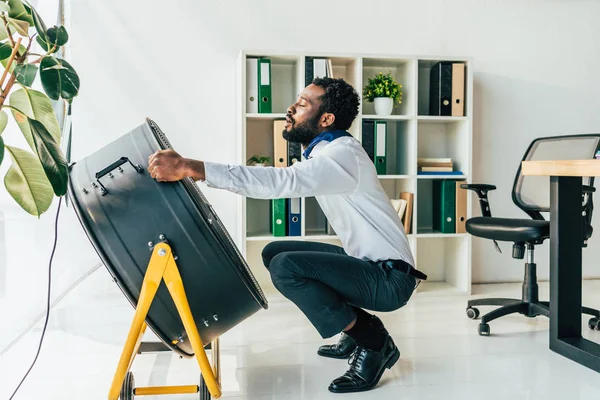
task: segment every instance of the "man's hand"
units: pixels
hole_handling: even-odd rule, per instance
[[[184,158],[172,149],[166,150],[159,150],[149,157],[149,164],[148,171],[153,178],[160,182],[167,182],[178,181],[186,177],[191,177],[196,181],[205,179],[204,162],[200,161]]]
[[[165,182],[178,181],[188,176],[188,168],[186,159],[173,150],[169,149],[167,150],[159,150],[149,157],[149,164],[148,171],[153,178],[160,182]]]

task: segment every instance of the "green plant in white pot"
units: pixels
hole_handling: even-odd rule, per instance
[[[394,103],[400,104],[402,101],[402,85],[397,83],[391,74],[391,73],[384,75],[381,71],[373,78],[369,78],[368,83],[363,90],[364,99],[370,102],[374,102],[375,111],[377,115],[390,115],[393,110]]]
[[[253,166],[267,166],[271,164],[271,158],[267,156],[255,155],[254,155],[249,159],[247,160],[247,164]]]
[[[60,148],[61,133],[51,100],[72,102],[79,92],[80,81],[76,72],[69,63],[54,54],[68,42],[68,34],[64,26],[53,26],[48,28],[38,13],[28,2],[20,0],[0,0],[0,61],[4,67],[0,79],[0,163],[10,161],[11,165],[4,178],[4,184],[8,192],[23,210],[38,217],[48,210],[55,196],[63,196],[67,193],[68,179],[68,164]],[[6,144],[2,135],[7,126],[9,117],[7,110],[11,113],[31,149],[24,149]],[[39,74],[43,92],[31,88]],[[33,52],[32,47],[35,42],[44,50],[41,54]]]

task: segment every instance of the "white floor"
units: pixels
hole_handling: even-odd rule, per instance
[[[466,297],[418,295],[404,308],[393,313],[379,314],[401,350],[402,356],[393,369],[386,372],[375,391],[340,396],[327,391],[328,384],[347,369],[347,361],[320,358],[315,349],[324,342],[295,306],[276,294],[270,294],[270,308],[251,317],[221,337],[221,350],[223,398],[230,400],[280,400],[357,398],[364,399],[441,399],[448,400],[537,399],[584,400],[600,398],[600,374],[553,353],[548,348],[548,320],[542,317],[530,319],[520,316],[510,316],[490,323],[492,337],[479,337],[476,323],[465,316]],[[52,310],[51,318],[40,359],[14,399],[106,399],[108,390],[132,316],[133,310],[102,268],[80,285]],[[198,384],[199,369],[194,360],[181,359],[168,353],[138,355],[132,368],[138,386]],[[0,400],[8,399],[30,364],[38,344],[41,324],[3,355],[0,361]],[[520,284],[474,286],[474,296],[520,296]],[[600,308],[600,281],[584,282],[584,302],[589,306]],[[137,397],[147,399],[198,399],[197,395]],[[588,332],[586,318],[581,321],[587,337],[600,343],[600,332]],[[541,297],[547,298],[548,286],[541,284]]]

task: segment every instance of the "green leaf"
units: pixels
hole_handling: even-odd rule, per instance
[[[38,38],[42,38],[44,42],[48,42],[47,35],[47,29],[46,25],[41,17],[35,8],[31,7],[30,10],[35,27],[38,34]],[[24,6],[27,8],[27,5]]]
[[[17,64],[16,62],[12,62],[8,72],[12,74],[14,71],[14,69]],[[26,50],[26,48],[24,45],[20,45],[19,48],[19,54],[24,54]],[[4,67],[6,69],[8,58],[0,61],[0,62]],[[12,53],[12,48],[11,51]]]
[[[47,95],[53,100],[57,100],[61,97],[70,101],[78,94],[80,83],[79,77],[73,68],[66,60],[48,56],[42,59],[40,66],[40,75],[43,87]]]
[[[14,68],[14,73],[16,77],[16,80],[25,86],[30,87],[33,83],[36,77],[38,69],[37,65],[29,64],[19,64]]]
[[[2,136],[0,136],[0,164],[1,166],[4,156],[4,142]]]
[[[4,60],[9,58],[12,52],[12,48],[10,44],[11,43],[3,42],[5,43],[0,43],[0,60]]]
[[[53,199],[53,189],[45,174],[44,170],[38,158],[26,151],[19,148],[9,146],[5,146],[12,159],[12,164],[4,178],[4,183],[8,192],[21,207],[29,214],[39,216],[49,209]]]
[[[47,31],[48,41],[46,41],[52,45],[56,44],[59,47],[65,45],[68,41],[69,37],[66,28],[63,26],[58,27],[54,26]]]
[[[68,180],[68,167],[67,162],[58,144],[54,138],[41,122],[28,118],[28,122],[32,132],[38,155],[47,177],[52,185],[55,195],[60,196],[66,195]]]
[[[14,27],[19,34],[25,37],[28,37],[28,31],[30,26],[28,22],[18,19],[12,18],[8,18],[9,26],[10,26]]]
[[[16,108],[11,110],[13,115],[25,138],[29,144],[33,151],[37,151],[27,117],[34,119],[42,123],[45,127],[53,136],[56,141],[60,143],[61,134],[59,125],[51,102],[45,94],[30,88],[23,88],[11,93],[9,100],[10,106]]]
[[[49,50],[49,46],[48,45],[44,40],[42,37],[38,36],[36,38],[37,43],[41,46],[43,50],[47,51]]]
[[[10,18],[27,22],[28,25],[33,25],[34,23],[31,16],[28,12],[21,0],[7,0],[10,7],[9,16]]]
[[[2,134],[6,127],[8,123],[8,115],[4,110],[0,110],[0,135]]]
[[[0,2],[0,12],[9,12],[10,10],[10,8],[8,4],[3,2]]]

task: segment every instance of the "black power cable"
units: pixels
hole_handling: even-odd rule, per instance
[[[12,400],[23,383],[33,368],[39,356],[42,344],[45,334],[48,323],[49,318],[49,314],[51,306],[51,271],[53,258],[55,253],[58,235],[58,219],[61,205],[62,201],[62,197],[60,197],[55,221],[54,234],[55,234],[53,247],[49,262],[48,271],[48,284],[47,305],[45,321],[36,356],[27,372],[9,399]]]

